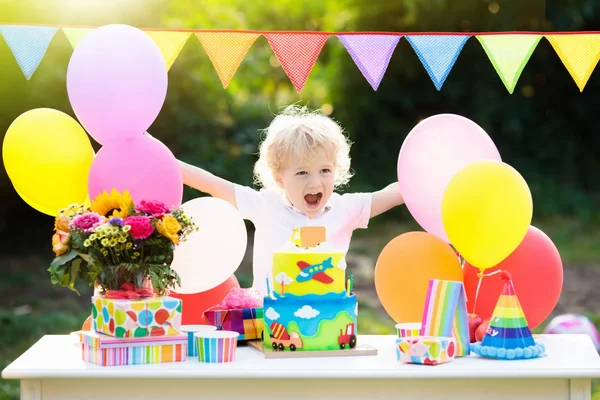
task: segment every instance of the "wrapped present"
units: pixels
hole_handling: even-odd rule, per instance
[[[187,361],[187,348],[188,338],[187,334],[179,334],[170,336],[154,337],[138,337],[118,338],[91,331],[83,331],[79,332],[82,349],[82,360],[102,366],[112,366],[144,364]]]
[[[152,297],[135,300],[111,299],[95,295],[92,299],[92,324],[95,331],[119,338],[175,335],[180,334],[182,300],[170,297]]]
[[[466,297],[463,282],[455,281],[432,279],[430,280],[423,313],[421,334],[424,336],[453,337],[456,339],[456,357],[466,356],[470,354],[470,336],[468,322],[468,315],[466,305]]]
[[[228,294],[224,297],[220,303],[203,312],[208,324],[216,326],[218,330],[224,330],[238,332],[239,334],[238,340],[249,340],[262,339],[262,334],[264,326],[264,311],[262,307],[263,303],[261,294],[256,289],[240,288],[232,288]]]
[[[239,333],[238,340],[248,340],[261,339],[262,334],[264,327],[264,311],[262,307],[260,308],[220,309],[210,309],[205,311],[204,315],[209,324],[216,326],[218,330],[234,331]]]
[[[411,337],[396,338],[396,347],[397,359],[402,362],[408,363],[430,365],[437,365],[453,361],[456,354],[456,340],[452,337],[438,337],[415,336]]]

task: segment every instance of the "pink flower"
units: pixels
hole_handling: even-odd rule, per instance
[[[138,211],[149,214],[156,215],[161,215],[169,213],[170,210],[167,208],[165,204],[159,201],[148,201],[142,200],[137,207]]]
[[[77,228],[82,230],[85,232],[93,232],[94,228],[101,225],[105,223],[106,218],[94,212],[88,212],[74,217],[69,224],[69,228],[72,229]]]
[[[134,239],[146,239],[155,231],[151,223],[150,218],[143,216],[129,216],[123,221],[124,225],[129,225],[131,228],[129,232]]]

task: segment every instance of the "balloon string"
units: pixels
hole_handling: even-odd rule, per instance
[[[475,314],[475,311],[479,293],[483,277],[487,277],[495,275],[502,272],[502,270],[498,270],[487,274],[482,273],[484,272],[479,272],[477,275],[479,278],[475,295],[474,303],[473,304],[472,313]]]

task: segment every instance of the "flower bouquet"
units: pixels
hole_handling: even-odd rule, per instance
[[[52,240],[53,250],[56,256],[48,270],[53,284],[66,287],[76,292],[75,283],[78,279],[87,280],[90,286],[97,285],[104,296],[109,291],[119,291],[137,293],[137,297],[163,296],[168,294],[169,288],[174,289],[176,284],[180,284],[180,277],[171,267],[175,246],[197,227],[181,208],[170,209],[159,201],[142,201],[136,205],[127,191],[121,193],[113,189],[111,193],[104,192],[96,197],[90,206],[79,204],[70,206],[60,211],[56,218]]]

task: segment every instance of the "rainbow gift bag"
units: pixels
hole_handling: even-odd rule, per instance
[[[82,351],[82,360],[102,366],[114,366],[159,363],[187,361],[188,334],[180,334],[171,336],[153,337],[140,337],[118,338],[91,331],[79,331]]]
[[[463,282],[431,279],[429,285],[423,314],[421,335],[426,336],[449,337],[454,337],[456,341],[456,357],[466,356],[470,354],[470,338],[468,326],[468,315],[466,305],[466,296]]]
[[[135,300],[111,299],[95,295],[92,299],[92,312],[93,330],[118,338],[175,335],[180,334],[182,301],[172,297],[154,297]]]
[[[239,333],[238,340],[250,340],[261,339],[262,334],[264,327],[264,308],[241,308],[239,309],[210,309],[205,311],[204,316],[207,320],[208,324],[216,326],[218,330],[234,331]]]

